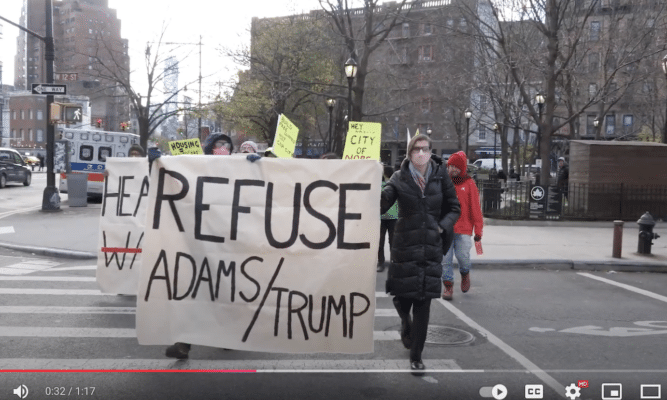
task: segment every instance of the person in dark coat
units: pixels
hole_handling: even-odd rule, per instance
[[[569,167],[567,163],[563,157],[558,158],[558,165],[557,186],[558,190],[562,193],[567,200],[568,197],[568,191],[569,171]]]
[[[39,160],[39,170],[37,171],[42,171],[44,167],[45,161],[45,157],[40,153],[38,153],[37,157]]]
[[[417,135],[409,142],[407,157],[382,190],[381,201],[381,212],[385,213],[397,200],[399,213],[394,233],[394,238],[386,287],[387,292],[395,296],[393,302],[401,319],[401,338],[404,346],[410,349],[410,366],[414,375],[423,375],[425,367],[422,360],[422,354],[428,326],[431,299],[440,297],[442,292],[442,272],[441,263],[443,256],[443,238],[450,243],[453,236],[453,227],[461,212],[455,188],[440,157],[431,154],[432,143],[429,137],[424,135]],[[412,309],[412,321],[409,320]]]

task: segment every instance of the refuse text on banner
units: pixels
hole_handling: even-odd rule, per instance
[[[181,342],[233,349],[289,353],[337,352],[342,353],[365,353],[373,351],[376,266],[379,232],[381,167],[376,161],[344,162],[337,160],[278,159],[267,158],[251,163],[243,157],[163,157],[156,160],[152,168],[141,276],[137,301],[137,334],[140,345],[165,345]]]
[[[298,136],[299,129],[282,113],[279,117],[273,146],[274,152],[279,158],[293,158]]]
[[[170,149],[172,155],[195,154],[203,154],[203,151],[200,142],[198,138],[194,138],[192,139],[188,139],[176,141],[172,141],[168,142]]]
[[[107,293],[137,295],[142,255],[142,248],[149,190],[148,169],[148,159],[144,157],[119,158],[111,157],[107,159],[105,170],[107,174],[104,185],[104,195],[101,210],[96,280],[101,291]]]
[[[365,159],[380,160],[381,138],[381,123],[361,122],[356,122],[352,121],[350,123],[343,155],[343,160],[356,159]]]

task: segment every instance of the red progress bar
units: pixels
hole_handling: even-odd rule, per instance
[[[123,253],[141,253],[143,249],[129,248],[118,248],[108,247],[104,247],[100,249],[102,250],[101,251],[106,253],[110,252]]]
[[[141,370],[143,369],[135,370],[78,370],[74,369],[70,370],[48,369],[19,369],[15,370],[11,369],[0,369],[0,373],[256,373],[256,370],[229,370],[225,369],[217,370],[213,369],[197,370],[177,370],[173,369],[161,370],[154,369]]]

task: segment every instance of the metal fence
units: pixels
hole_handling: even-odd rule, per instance
[[[651,185],[605,184],[582,184],[570,183],[567,191],[559,192],[554,185],[548,189],[553,198],[560,202],[549,215],[545,215],[544,219],[595,220],[616,220],[635,221],[648,211],[655,218],[667,219],[667,186]],[[531,213],[530,182],[504,181],[491,181],[476,181],[480,194],[480,201],[484,217],[506,219],[531,219]]]

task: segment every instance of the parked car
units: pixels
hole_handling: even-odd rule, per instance
[[[33,172],[35,167],[35,166],[39,166],[39,160],[37,157],[29,155],[25,155],[27,156],[24,156],[24,161],[25,159],[27,166],[28,164]]]
[[[494,159],[492,158],[486,158],[484,159],[479,159],[473,162],[474,165],[481,169],[489,169],[487,170],[493,169],[494,165]],[[502,170],[502,161],[499,159],[495,159],[496,163],[496,168],[498,171]]]
[[[8,182],[16,182],[23,183],[24,186],[29,186],[31,183],[31,170],[27,166],[25,161],[18,151],[10,148],[0,148],[0,188],[4,188]]]

